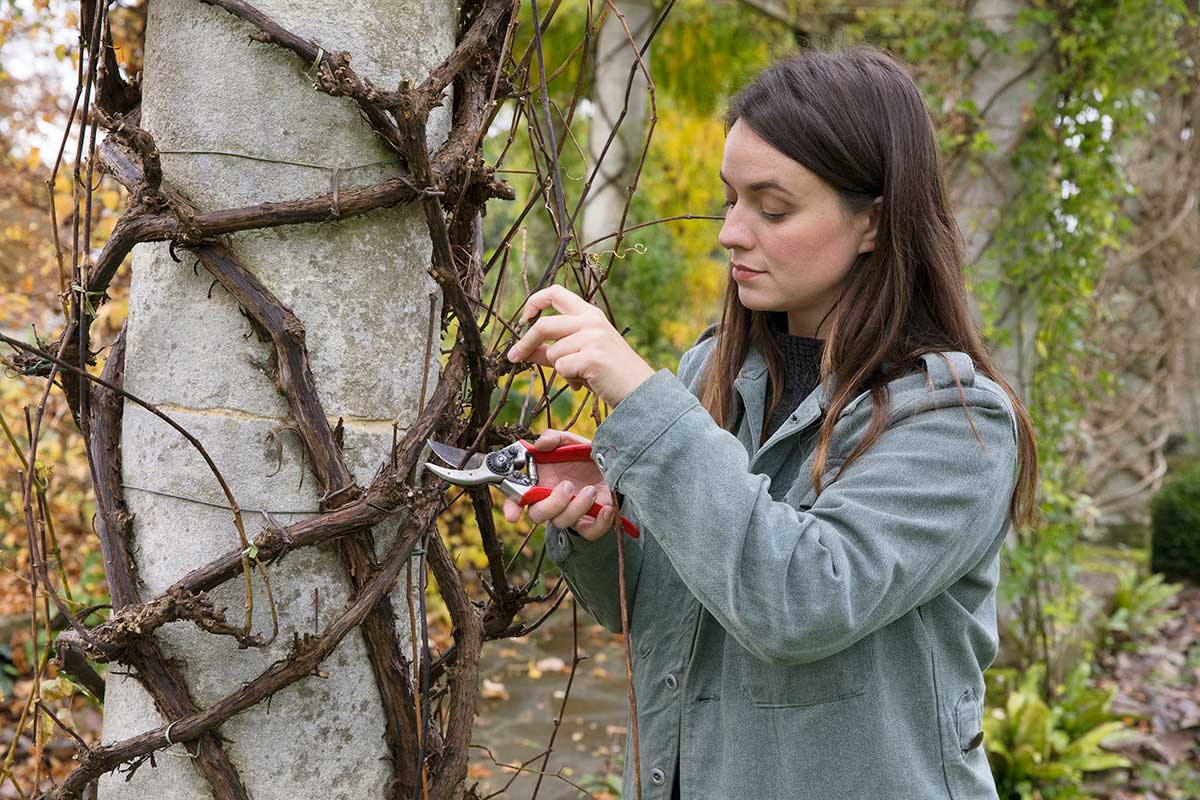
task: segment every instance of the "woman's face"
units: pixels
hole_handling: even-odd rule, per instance
[[[717,241],[730,252],[732,276],[737,283],[739,300],[747,309],[787,312],[789,333],[824,338],[832,317],[817,331],[817,327],[836,301],[843,281],[856,256],[874,248],[875,218],[872,205],[852,216],[846,213],[836,192],[809,170],[770,145],[739,119],[727,135],[721,172],[728,209]],[[757,271],[746,274],[733,265]]]

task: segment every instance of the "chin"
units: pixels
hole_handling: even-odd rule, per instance
[[[739,287],[738,294],[739,302],[746,308],[753,311],[767,312],[770,311],[782,311],[776,304],[771,302],[769,298],[765,297],[758,293],[751,291],[747,291]]]

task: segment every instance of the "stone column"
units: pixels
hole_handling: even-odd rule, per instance
[[[253,28],[219,9],[189,0],[156,0],[150,5],[146,36],[143,123],[162,151],[164,178],[204,210],[305,197],[378,181],[397,172],[395,157],[380,144],[350,99],[324,96],[294,54],[250,39]],[[422,213],[416,206],[384,209],[343,221],[239,233],[227,241],[235,255],[304,323],[318,395],[331,421],[344,420],[344,453],[355,479],[365,486],[388,455],[395,422],[402,432],[417,416],[431,294],[440,319],[440,294],[428,271],[431,247]],[[285,525],[317,510],[318,488],[290,424],[288,408],[266,371],[272,347],[258,340],[233,300],[183,250],[183,264],[171,260],[165,244],[143,244],[134,252],[128,335],[126,388],[161,407],[203,442],[232,488],[252,535],[264,525],[263,509]],[[321,667],[325,675],[306,678],[222,726],[228,752],[255,800],[379,797],[390,774],[378,697],[362,636],[355,631]],[[144,597],[151,598],[192,569],[237,546],[238,538],[219,486],[193,449],[159,420],[128,403],[123,418],[123,483],[134,526],[132,548]],[[411,0],[404,2],[259,0],[255,5],[285,27],[331,49],[349,51],[355,71],[384,87],[422,77],[452,49],[457,21],[453,0]],[[297,551],[269,569],[280,619],[280,635],[270,648],[239,650],[230,639],[201,633],[187,623],[174,623],[157,634],[167,655],[180,661],[197,705],[207,707],[287,654],[294,636],[320,631],[347,602],[349,587],[334,544]],[[211,794],[179,745],[139,768],[129,783],[120,773],[101,780],[100,798],[207,798]],[[109,673],[103,741],[111,742],[164,724],[148,696],[115,665]],[[236,578],[212,594],[236,624],[244,610],[243,585]],[[429,144],[432,152],[449,134],[449,100],[431,114]],[[404,650],[411,648],[404,579],[392,594]],[[269,635],[270,619],[261,581],[255,578],[254,629]],[[399,519],[375,529],[379,553],[395,535]],[[436,386],[439,361],[433,343],[427,390]]]

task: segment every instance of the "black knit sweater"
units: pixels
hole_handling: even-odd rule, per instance
[[[815,389],[819,382],[820,362],[824,340],[805,336],[790,335],[787,331],[786,315],[774,312],[770,317],[772,333],[782,352],[784,364],[784,380],[781,400],[770,418],[764,420],[765,431],[763,441],[770,437],[807,396]],[[770,402],[772,386],[768,377],[764,406]]]

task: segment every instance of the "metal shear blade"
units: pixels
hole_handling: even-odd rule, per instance
[[[432,439],[426,440],[434,454],[447,464],[456,469],[472,470],[482,466],[486,457],[486,453],[475,453],[464,463],[468,451],[438,442]]]
[[[516,476],[496,472],[488,466],[488,453],[476,453],[466,459],[467,451],[429,439],[427,442],[434,454],[447,463],[453,465],[464,464],[463,468],[450,469],[427,463],[425,467],[434,474],[456,485],[463,486],[475,486],[489,484],[496,484],[507,493],[511,493],[510,487],[505,485],[506,480]]]
[[[428,439],[428,443],[433,453],[440,459],[453,467],[448,468],[428,463],[425,464],[426,469],[439,477],[458,485],[471,486],[495,482],[500,477],[487,468],[484,462],[485,454],[474,454],[463,463],[467,455],[466,451]],[[461,463],[463,468],[457,468]]]

